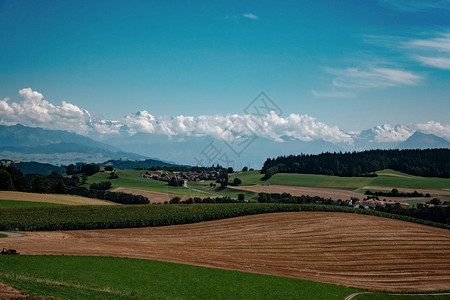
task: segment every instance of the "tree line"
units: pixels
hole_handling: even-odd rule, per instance
[[[427,208],[402,208],[399,203],[394,203],[396,204],[383,206],[377,205],[375,209],[377,211],[414,218],[450,225],[450,206],[439,206]],[[316,204],[342,206],[350,206],[349,202],[343,201],[334,201],[330,199],[317,196],[301,195],[303,196],[293,196],[288,193],[279,194],[275,193],[259,193],[258,202],[263,203],[274,203],[297,204]]]
[[[72,176],[63,176],[59,171],[54,171],[47,176],[38,174],[28,174],[24,175],[21,171],[11,166],[5,167],[0,165],[0,190],[6,190],[26,192],[41,193],[72,194],[87,197],[100,199],[123,204],[149,204],[148,198],[138,195],[116,192],[111,192],[107,191],[111,186],[111,182],[107,181],[90,184],[88,189],[86,186],[87,174],[91,174],[95,168],[92,164],[87,164],[83,167],[79,167]],[[83,169],[86,173],[79,172]]]
[[[304,154],[298,155],[280,156],[274,159],[268,158],[265,162],[260,173],[264,174],[263,180],[267,180],[276,173],[294,173],[317,174],[352,177],[353,176],[377,176],[374,172],[385,169],[392,169],[413,175],[420,176],[450,178],[450,149],[428,149],[424,150],[371,150],[359,152],[332,153],[328,152],[317,155],[310,155]]]

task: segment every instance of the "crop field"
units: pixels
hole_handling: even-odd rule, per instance
[[[344,212],[384,217],[389,218],[450,229],[450,225],[428,221],[407,216],[385,213],[380,211],[330,205],[302,204],[248,203],[227,204],[157,205],[107,206],[24,207],[20,208],[6,208],[0,209],[0,230],[18,230],[22,231],[96,229],[123,228],[132,228],[152,226],[159,226],[194,223],[249,215],[282,212],[316,211],[335,212]]]
[[[346,287],[287,278],[185,265],[146,260],[105,257],[49,256],[22,256],[20,257],[0,257],[0,280],[17,287],[34,296],[51,296],[62,299],[205,299],[266,299],[270,298],[291,299],[340,299],[359,290]]]
[[[372,290],[415,291],[450,290],[450,231],[423,225],[378,217],[354,214],[322,212],[291,212],[256,215],[191,224],[146,228],[74,231],[30,232],[24,237],[2,239],[2,244],[6,247],[17,249],[24,254],[112,256],[139,258],[171,262],[310,280]],[[51,272],[49,267],[41,272]]]
[[[0,198],[0,209],[3,208],[22,207],[34,207],[39,206],[37,207],[48,206],[58,206],[63,204],[50,203],[46,202],[34,202],[28,201],[8,200],[1,200]]]
[[[66,205],[115,205],[114,203],[107,201],[89,198],[78,196],[71,195],[51,194],[46,194],[30,193],[10,191],[0,191],[0,199],[21,201],[38,202],[50,203]]]

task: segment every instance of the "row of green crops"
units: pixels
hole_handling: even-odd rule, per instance
[[[300,204],[276,204],[245,203],[241,204],[165,205],[109,206],[82,206],[48,207],[12,208],[0,209],[0,230],[19,230],[23,231],[54,230],[96,229],[119,228],[129,228],[153,226],[160,226],[193,223],[241,216],[267,213],[282,212],[316,211],[337,212],[358,213],[402,220],[449,229],[450,226],[405,216],[386,213],[378,211],[330,205]]]

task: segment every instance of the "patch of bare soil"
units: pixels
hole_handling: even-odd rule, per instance
[[[24,294],[12,287],[7,285],[0,282],[0,300],[36,300],[55,299],[53,298],[38,298],[27,295]]]
[[[229,187],[243,190],[252,191],[258,193],[262,192],[269,193],[288,193],[294,196],[308,195],[311,196],[317,196],[325,198],[330,198],[334,200],[346,200],[352,197],[361,198],[364,196],[346,189],[335,188],[321,187],[308,187],[285,185],[255,185],[253,186],[249,186]]]
[[[157,260],[289,277],[376,290],[411,291],[450,290],[450,231],[423,225],[377,217],[354,214],[321,212],[291,212],[248,216],[193,224],[148,228],[51,232],[28,232],[26,237],[2,238],[3,247],[16,249],[23,254],[58,254],[130,257]]]
[[[164,203],[165,201],[169,201],[175,197],[179,197],[182,201],[186,200],[192,196],[184,195],[177,195],[165,193],[149,191],[142,190],[136,189],[132,189],[119,187],[112,190],[112,191],[117,192],[122,192],[137,195],[141,195],[148,198],[151,204],[152,203]]]

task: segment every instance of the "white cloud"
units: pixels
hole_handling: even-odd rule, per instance
[[[35,127],[39,127],[51,129],[69,130],[81,134],[87,134],[89,130],[90,115],[87,111],[82,109],[75,105],[63,101],[61,106],[54,105],[45,100],[41,93],[31,90],[31,88],[25,88],[19,91],[19,95],[23,101],[17,102],[8,103],[8,98],[0,100],[0,118],[2,123],[7,124],[14,124],[19,123],[28,126]]]
[[[445,140],[450,141],[450,125],[442,124],[438,122],[433,121],[429,121],[425,123],[420,123],[407,126],[401,125],[393,125],[387,124],[376,126],[371,129],[374,135],[373,142],[402,142],[406,140],[417,131],[428,134],[432,134],[445,139]]]
[[[432,134],[445,139],[450,142],[450,125],[446,124],[441,124],[438,122],[430,121],[426,123],[420,123],[415,125],[415,128],[423,133]]]
[[[308,115],[292,114],[285,116],[280,116],[273,112],[266,115],[263,119],[263,124],[252,115],[241,115],[237,114],[189,116],[180,115],[175,117],[165,116],[155,116],[144,110],[134,114],[129,114],[118,120],[110,120],[94,119],[89,112],[75,105],[65,102],[58,106],[45,100],[42,94],[27,88],[19,91],[22,100],[18,102],[11,102],[7,97],[0,101],[0,124],[12,125],[18,123],[27,126],[51,129],[67,130],[85,135],[92,134],[110,135],[127,133],[132,135],[138,132],[151,133],[159,135],[167,135],[181,139],[186,136],[209,136],[219,139],[230,136],[239,138],[256,134],[258,136],[282,142],[284,136],[303,141],[309,141],[321,139],[328,142],[353,144],[354,139],[357,135],[342,130],[336,126],[330,126]],[[429,121],[430,122],[407,126],[382,125],[373,128],[373,140],[379,142],[398,142],[406,140],[416,130],[437,135],[450,141],[450,125]],[[395,73],[389,76],[396,77]]]
[[[333,86],[341,88],[361,89],[370,88],[379,88],[401,86],[412,86],[417,84],[422,78],[421,76],[405,70],[382,67],[373,67],[364,69],[358,68],[336,69],[328,69],[327,72],[337,76],[333,81]]]
[[[243,17],[253,20],[257,20],[259,19],[258,16],[255,15],[251,13],[245,13],[247,14],[243,14]]]
[[[437,68],[442,69],[450,70],[450,57],[431,57],[419,56],[414,57],[420,62],[426,65]]]
[[[406,140],[416,131],[410,127],[399,125],[395,126],[388,124],[380,125],[371,129],[375,134],[374,142],[401,142]]]
[[[411,58],[427,66],[441,69],[450,70],[450,33],[447,32],[443,33],[439,33],[434,37],[426,39],[415,39],[409,40],[400,44],[401,49],[407,49],[410,53]]]

